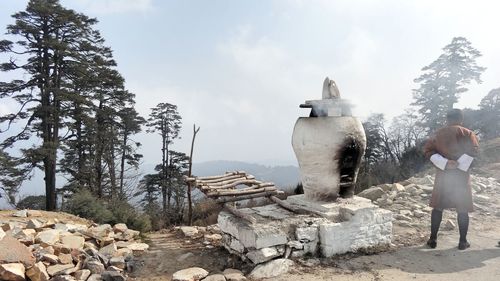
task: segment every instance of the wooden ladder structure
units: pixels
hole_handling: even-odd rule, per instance
[[[298,213],[303,213],[303,210],[295,207],[277,197],[278,196],[284,196],[284,192],[280,190],[271,182],[263,182],[256,180],[254,176],[242,171],[237,171],[233,172],[227,172],[223,175],[200,177],[185,177],[186,183],[197,188],[209,198],[213,199],[217,203],[223,204],[224,209],[236,216],[244,219],[252,223],[256,223],[255,218],[247,214],[240,211],[230,204],[232,202],[265,197],[287,210]]]

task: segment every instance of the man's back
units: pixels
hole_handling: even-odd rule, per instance
[[[479,145],[475,134],[470,130],[459,125],[449,125],[438,130],[435,135],[428,143],[425,148],[425,154],[429,156],[435,153],[439,153],[444,157],[451,160],[456,160],[464,154],[474,157],[477,155]]]

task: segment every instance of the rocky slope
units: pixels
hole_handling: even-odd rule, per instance
[[[139,241],[139,232],[127,228],[126,224],[117,224],[113,226],[106,224],[100,225],[65,214],[26,210],[20,211],[6,211],[0,212],[0,280],[13,281],[27,280],[38,281],[56,280],[60,281],[83,280],[93,281],[102,280],[126,280],[126,274],[134,269],[134,254],[141,253],[148,249],[148,245]]]
[[[431,208],[428,205],[433,188],[434,176],[428,175],[421,178],[413,177],[400,183],[390,184],[385,184],[372,187],[358,194],[360,196],[370,199],[380,207],[391,210],[394,214],[394,223],[402,227],[415,228],[425,227],[429,224]],[[471,175],[471,184],[475,211],[471,216],[476,217],[496,215],[500,217],[499,205],[500,183],[496,178]],[[445,212],[446,218],[443,222],[444,229],[455,229],[454,212]]]

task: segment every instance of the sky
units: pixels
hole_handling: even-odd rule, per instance
[[[500,37],[498,33],[498,21],[499,1],[415,0],[342,1],[326,0],[197,0],[61,0],[64,6],[97,18],[100,22],[96,25],[112,49],[120,71],[126,80],[126,87],[136,95],[137,111],[146,118],[152,107],[161,102],[176,104],[183,119],[182,138],[174,142],[174,149],[188,153],[194,124],[202,128],[196,138],[194,161],[235,160],[274,165],[297,164],[290,144],[293,127],[298,116],[308,116],[308,110],[297,107],[306,100],[321,99],[322,81],[327,76],[335,80],[343,97],[351,101],[356,106],[354,113],[364,119],[372,113],[384,113],[389,119],[404,112],[412,101],[412,90],[418,86],[412,80],[421,74],[421,68],[429,64],[439,56],[443,47],[457,36],[465,36],[483,55],[477,63],[488,68],[482,76],[483,84],[471,84],[469,92],[463,94],[458,107],[476,107],[480,100],[492,89],[500,87]],[[160,161],[160,139],[158,135],[142,133],[134,138],[143,144],[144,164],[152,165]],[[25,8],[27,0],[0,0],[0,25],[2,37],[7,24],[14,23],[10,15]],[[0,104],[1,115],[14,110],[13,104]]]

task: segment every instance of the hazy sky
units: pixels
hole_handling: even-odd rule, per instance
[[[400,1],[346,1],[314,0],[306,1],[222,0],[218,1],[108,0],[63,0],[63,5],[99,19],[97,27],[114,51],[119,70],[125,76],[127,88],[136,94],[137,109],[145,117],[158,102],[168,102],[178,105],[183,121],[182,139],[175,142],[175,149],[185,152],[189,151],[193,122],[202,127],[196,141],[195,162],[223,159],[275,164],[295,164],[291,143],[292,129],[298,116],[308,114],[307,110],[297,108],[305,99],[320,99],[323,79],[327,76],[336,80],[343,97],[351,100],[356,106],[356,114],[363,117],[380,112],[390,117],[400,114],[411,102],[411,89],[416,87],[412,80],[420,75],[420,69],[437,58],[442,48],[456,36],[465,36],[484,55],[478,63],[488,68],[483,77],[483,84],[470,86],[470,91],[464,94],[459,106],[476,107],[481,98],[491,89],[500,87],[500,38],[498,34],[500,1],[442,1],[430,0]],[[142,142],[145,165],[159,162],[159,139],[156,135],[142,134],[135,139]],[[0,0],[0,26],[5,32],[5,26],[13,22],[9,15],[25,8],[26,0]],[[3,103],[0,107],[0,114],[13,110],[12,105]]]

